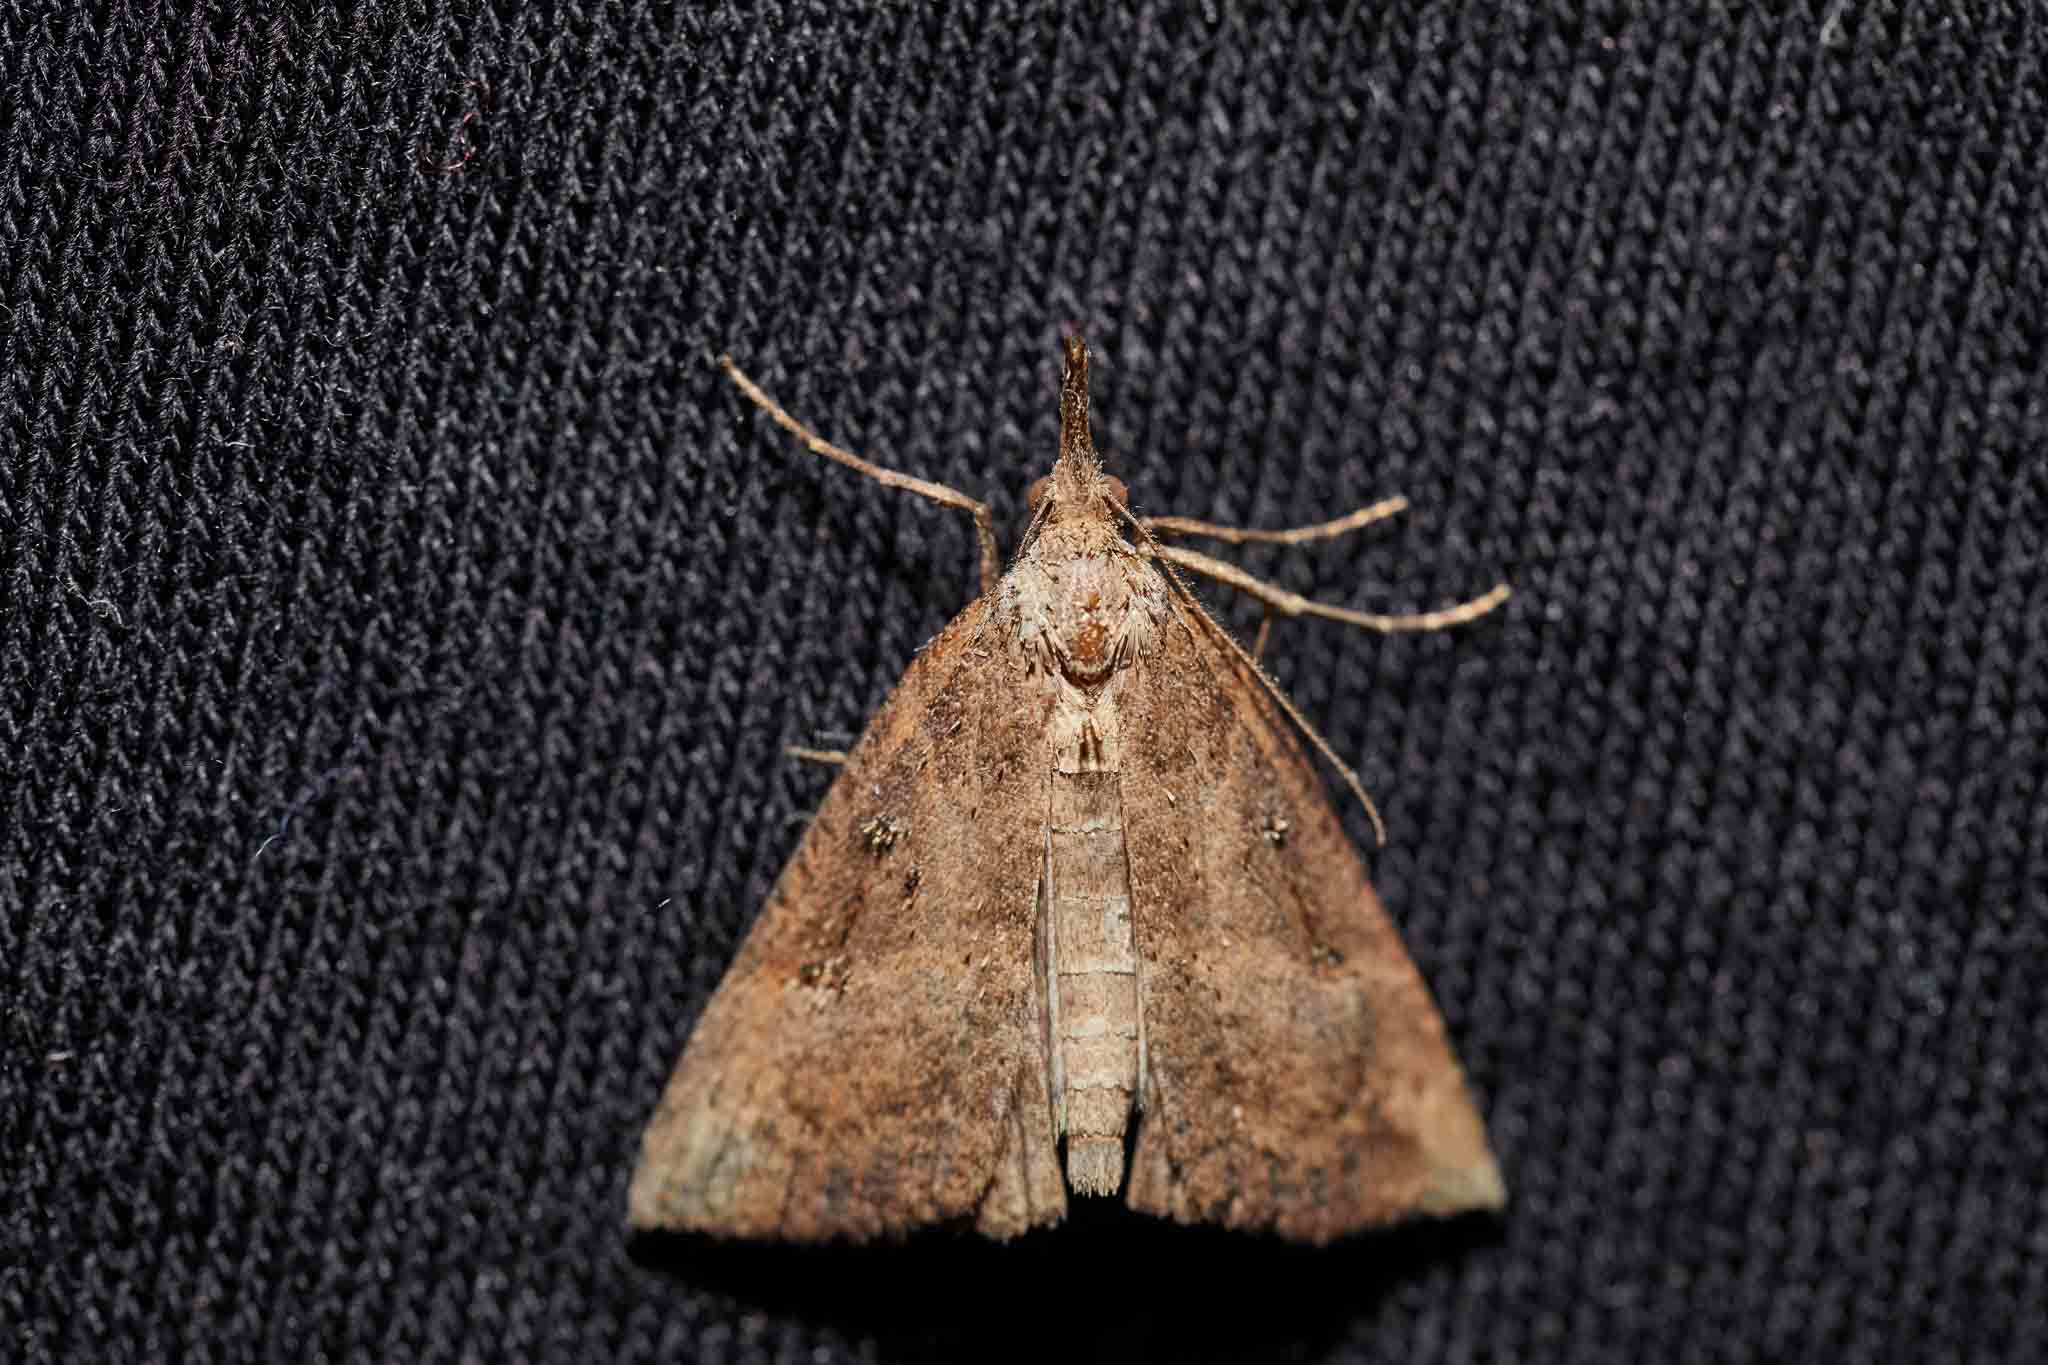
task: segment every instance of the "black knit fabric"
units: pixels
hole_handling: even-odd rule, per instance
[[[2048,202],[2048,25],[2038,4],[1182,6],[480,3],[235,6],[0,4],[0,1357],[26,1361],[596,1360],[2027,1361],[2048,1358]],[[1094,346],[1097,440],[1140,508],[1269,527],[1315,521],[1398,491],[1413,509],[1344,542],[1234,556],[1288,588],[1368,611],[1433,608],[1511,580],[1508,608],[1458,632],[1380,639],[1332,623],[1283,623],[1273,670],[1380,800],[1392,837],[1371,862],[1480,1093],[1513,1196],[1507,1211],[1306,1250],[1081,1204],[1067,1226],[1004,1248],[941,1235],[886,1249],[800,1251],[630,1239],[623,1199],[640,1132],[676,1054],[831,774],[782,757],[784,744],[843,742],[975,585],[970,522],[803,453],[712,368],[728,349],[790,409],[868,456],[991,499],[1008,538],[1053,450],[1059,335],[1073,328]],[[1258,611],[1209,592],[1247,634]]]

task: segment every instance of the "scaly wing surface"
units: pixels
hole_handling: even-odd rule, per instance
[[[1208,1221],[1318,1241],[1415,1215],[1499,1206],[1505,1194],[1483,1127],[1431,996],[1374,891],[1299,742],[1246,666],[1219,637],[1221,629],[1178,602],[1177,617],[1128,690],[1123,794],[1146,1055],[1137,1143],[1125,1198],[1133,1208],[1187,1222]]]
[[[1048,783],[1043,707],[984,598],[970,606],[917,656],[848,759],[691,1037],[646,1132],[628,1203],[633,1224],[733,1236],[862,1240],[939,1222],[973,1219],[988,1234],[1004,1237],[1063,1216],[1066,1198],[1055,1151],[1033,951]]]

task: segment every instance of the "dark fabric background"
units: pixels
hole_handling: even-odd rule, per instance
[[[1048,7],[407,3],[314,12],[0,2],[0,770],[0,1354],[14,1360],[630,1360],[1985,1361],[2048,1356],[2048,757],[2048,365],[2045,11],[2032,4]],[[1507,1212],[1305,1250],[1082,1207],[1067,1227],[1006,1249],[939,1237],[894,1249],[799,1252],[629,1240],[622,1200],[640,1129],[681,1044],[830,775],[779,752],[851,733],[974,585],[969,524],[797,451],[710,368],[728,348],[797,413],[870,455],[992,498],[1008,536],[1053,447],[1057,337],[1071,324],[1095,344],[1097,438],[1142,509],[1282,526],[1405,492],[1412,514],[1341,544],[1239,557],[1289,587],[1368,610],[1435,606],[1510,578],[1513,604],[1483,625],[1418,639],[1293,623],[1275,639],[1274,669],[1384,804],[1392,842],[1372,863],[1479,1089],[1514,1195]]]

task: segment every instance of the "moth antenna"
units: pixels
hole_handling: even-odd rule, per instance
[[[1110,497],[1105,499],[1156,553],[1168,579],[1188,605],[1256,679],[1324,759],[1337,771],[1364,809],[1374,829],[1377,848],[1386,846],[1386,829],[1380,813],[1358,776],[1339,756],[1261,665],[1218,623],[1189,588],[1163,547],[1128,509]]]
[[[1049,497],[1040,500],[1019,540],[1018,556],[1020,559],[1034,542],[1048,519],[1053,500]]]

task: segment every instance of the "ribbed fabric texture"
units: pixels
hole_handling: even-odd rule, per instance
[[[608,1360],[2029,1361],[2048,1358],[2048,202],[2048,23],[2030,3],[1442,6],[648,4],[68,5],[0,0],[0,1355],[23,1362]],[[1325,547],[1234,556],[1289,588],[1369,611],[1434,607],[1512,581],[1505,612],[1451,634],[1379,640],[1333,624],[1283,624],[1271,665],[1382,803],[1392,841],[1371,861],[1481,1094],[1513,1195],[1508,1211],[1308,1251],[1081,1206],[1067,1228],[1006,1249],[946,1239],[844,1253],[635,1244],[622,1224],[637,1136],[684,1039],[831,775],[780,753],[855,733],[915,651],[974,591],[969,522],[807,455],[741,401],[710,363],[728,349],[787,407],[868,456],[992,499],[1008,538],[1054,449],[1058,336],[1075,326],[1094,346],[1096,438],[1140,508],[1269,527],[1316,521],[1396,491],[1415,504],[1398,522]],[[1248,637],[1257,609],[1210,592]]]

